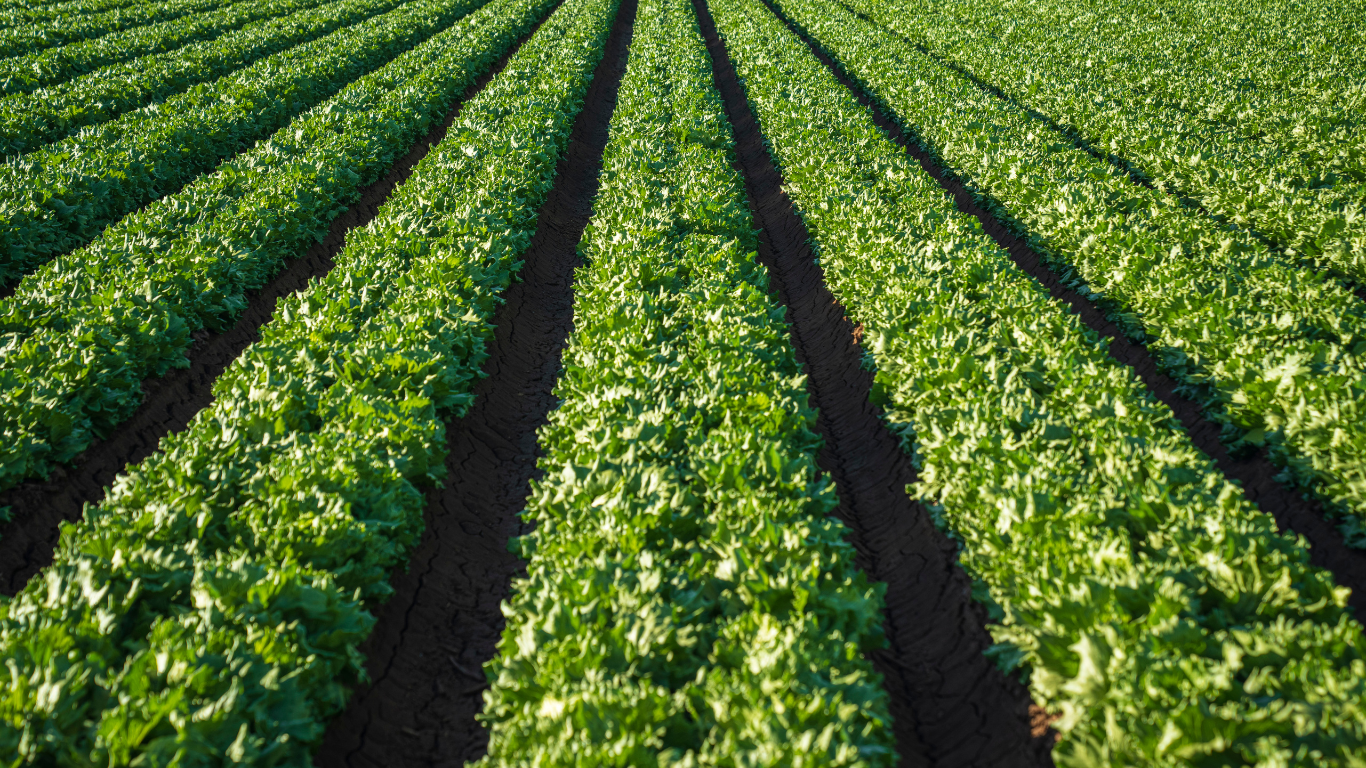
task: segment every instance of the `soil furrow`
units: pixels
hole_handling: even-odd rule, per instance
[[[868,399],[873,375],[861,366],[862,352],[843,307],[834,299],[812,254],[807,230],[786,194],[728,55],[701,0],[693,0],[713,62],[714,80],[723,97],[736,138],[740,165],[760,231],[759,260],[767,267],[788,318],[796,354],[808,373],[809,391],[819,412],[818,429],[826,441],[818,462],[836,481],[841,505],[836,514],[849,526],[861,569],[887,585],[884,625],[890,647],[872,658],[890,694],[902,766],[1047,766],[1051,734],[1031,735],[1029,694],[1017,680],[1005,676],[982,654],[993,642],[984,628],[984,615],[970,597],[970,580],[955,564],[955,545],[935,528],[927,511],[909,497],[905,488],[916,481],[915,469]]]
[[[0,507],[11,506],[11,520],[0,525],[0,594],[16,594],[34,574],[50,563],[63,522],[80,520],[85,504],[97,504],[120,471],[152,455],[165,435],[184,429],[193,417],[213,401],[212,384],[249,345],[260,339],[260,328],[271,320],[277,301],[306,287],[310,279],[329,273],[350,229],[367,225],[377,214],[380,207],[446,133],[464,102],[481,90],[503,67],[524,41],[541,26],[537,23],[484,75],[475,80],[456,101],[447,118],[418,140],[379,180],[361,189],[360,197],[333,221],[324,239],[287,263],[284,269],[263,288],[248,295],[249,304],[233,327],[221,333],[199,332],[189,352],[190,367],[169,372],[164,376],[143,381],[143,403],[112,435],[96,442],[76,457],[71,465],[57,468],[47,480],[28,480],[0,494]]]
[[[839,81],[869,108],[878,124],[952,196],[959,210],[978,218],[987,234],[1008,252],[1013,261],[1047,289],[1052,297],[1068,304],[1086,326],[1108,339],[1110,357],[1133,369],[1151,393],[1171,409],[1195,445],[1212,459],[1225,476],[1241,483],[1246,497],[1274,518],[1282,530],[1299,534],[1310,543],[1310,562],[1332,572],[1337,582],[1352,589],[1350,604],[1361,616],[1366,616],[1366,552],[1348,546],[1320,503],[1278,477],[1280,470],[1269,458],[1266,448],[1252,455],[1232,456],[1220,438],[1221,427],[1206,416],[1199,403],[1178,393],[1176,381],[1161,371],[1146,345],[1130,340],[1096,303],[1067,287],[1035,250],[1009,226],[983,206],[960,178],[934,161],[916,137],[903,131],[858,81],[851,77],[796,25],[774,8],[779,18],[798,35]]]
[[[458,766],[485,754],[488,732],[476,720],[487,684],[481,665],[493,657],[505,623],[499,604],[510,596],[511,579],[524,571],[524,564],[508,548],[509,538],[527,532],[517,515],[524,507],[538,457],[537,432],[558,402],[553,393],[573,318],[573,272],[580,262],[576,249],[592,211],[610,119],[625,66],[636,9],[635,0],[623,0],[564,155],[558,164],[554,185],[540,210],[536,231],[517,282],[508,288],[495,319],[496,330],[483,380],[475,387],[476,401],[467,415],[448,425],[447,483],[427,495],[425,531],[407,571],[398,570],[391,580],[396,592],[378,611],[378,625],[364,647],[371,683],[354,694],[347,710],[331,723],[314,763],[321,768],[340,766]]]

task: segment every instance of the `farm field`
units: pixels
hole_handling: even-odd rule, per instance
[[[1366,766],[1366,340],[1366,69],[1366,9],[1357,0],[935,0],[0,0],[0,665],[0,766],[1061,766]]]

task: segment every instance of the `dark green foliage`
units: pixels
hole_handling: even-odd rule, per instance
[[[574,325],[556,392],[562,401],[540,433],[542,479],[535,481],[525,517],[536,529],[519,542],[529,575],[516,583],[498,656],[486,669],[493,686],[483,717],[493,731],[485,766],[891,766],[896,759],[886,695],[864,654],[883,645],[881,588],[857,571],[841,524],[829,516],[836,503],[833,484],[815,465],[819,439],[780,309],[767,295],[767,273],[753,261],[756,242],[741,180],[731,166],[732,141],[696,21],[688,0],[642,0],[638,9],[627,70],[618,92],[594,214],[580,247],[588,264],[576,275]]]
[[[405,560],[421,529],[422,486],[432,484],[443,470],[444,420],[467,409],[498,295],[512,280],[609,30],[616,6],[606,0],[576,0],[551,17],[486,90],[467,104],[446,137],[365,229],[354,232],[330,275],[281,303],[276,320],[215,385],[215,403],[115,485],[103,503],[65,531],[56,562],[0,610],[0,690],[0,752],[22,763],[221,765],[224,757],[257,765],[307,766],[325,720],[344,703],[346,688],[364,674],[357,648],[374,622],[366,606],[386,596],[388,571]],[[484,11],[493,34],[515,38],[547,10],[546,2],[496,2]],[[447,59],[426,59],[436,74],[458,72],[466,52],[453,35]]]
[[[321,237],[336,214],[445,114],[461,91],[504,52],[543,3],[518,5],[522,15],[478,14],[344,89],[341,93],[297,118],[269,139],[178,193],[158,201],[109,228],[90,246],[55,260],[23,281],[15,295],[0,304],[0,323],[7,346],[1,350],[0,424],[12,438],[0,469],[0,485],[43,474],[54,463],[66,461],[128,417],[141,401],[141,380],[189,363],[185,356],[196,330],[230,328],[246,304],[245,293],[264,284],[290,258]],[[404,38],[416,33],[398,29],[417,18],[440,19],[462,14],[463,0],[434,0],[433,7],[406,6],[377,27]],[[300,62],[300,77],[307,79],[309,64]]]
[[[9,11],[9,21],[13,23],[8,28],[0,29],[0,57],[12,57],[52,47],[99,37],[110,33],[211,10],[222,4],[223,0],[169,0],[165,2],[138,3],[91,14],[68,13],[67,9],[58,7]]]
[[[711,7],[791,195],[812,234],[827,281],[854,321],[862,324],[886,420],[919,463],[921,483],[911,488],[961,544],[960,559],[993,619],[994,655],[1001,667],[1026,676],[1037,701],[1061,716],[1054,760],[1063,766],[1359,765],[1366,734],[1366,643],[1331,575],[1310,565],[1304,542],[1278,533],[1274,521],[1254,508],[1187,439],[1166,407],[1154,400],[1131,371],[1107,356],[1104,345],[1009,259],[918,165],[877,128],[870,115],[759,0],[711,0]],[[813,0],[781,0],[781,6],[830,45],[844,22]],[[919,75],[883,53],[898,82],[915,84]],[[877,40],[861,30],[843,41]]]
[[[15,159],[0,168],[0,214],[7,224],[0,232],[0,282],[9,283],[48,260],[90,242],[114,221],[180,188],[227,158],[243,151],[356,80],[437,33],[482,4],[485,0],[417,0],[390,12],[274,54],[230,76],[199,85],[163,101]],[[13,319],[1,322],[5,333],[20,330]],[[20,289],[34,290],[34,280]]]
[[[887,105],[891,113],[1008,222],[1012,222],[1072,286],[1104,304],[1125,332],[1147,340],[1159,363],[1205,405],[1236,449],[1255,450],[1265,445],[1294,479],[1316,492],[1358,532],[1366,509],[1366,381],[1366,304],[1337,281],[1288,262],[1252,235],[1220,224],[1180,204],[1174,197],[1133,183],[1123,171],[1092,156],[1017,106],[983,92],[963,75],[925,55],[877,26],[861,21],[836,4],[802,2],[781,4]]]
[[[141,55],[126,63],[103,66],[85,76],[28,93],[16,93],[0,101],[0,154],[16,155],[34,151],[87,127],[107,122],[129,111],[165,99],[190,87],[231,73],[247,64],[400,6],[402,0],[342,0],[313,9],[319,0],[269,0],[244,4],[243,13],[254,8],[257,14],[285,17],[259,22],[225,36],[160,54]],[[13,84],[23,76],[65,71],[74,76],[86,63],[100,60],[100,51],[71,51],[69,64],[55,54],[76,46],[68,46],[42,58],[10,60],[16,73],[6,81]],[[110,48],[119,48],[106,37],[79,47],[93,49],[103,42]]]
[[[201,41],[209,41],[244,26],[306,10],[323,4],[326,0],[245,0],[222,8],[32,53],[0,60],[0,95],[12,96],[63,83],[71,79],[114,64],[173,50]],[[19,101],[0,101],[6,109],[12,110]]]

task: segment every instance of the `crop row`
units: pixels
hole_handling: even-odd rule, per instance
[[[265,284],[288,259],[321,237],[334,217],[444,114],[453,99],[544,12],[546,1],[521,1],[485,8],[291,122],[266,141],[174,195],[164,198],[113,226],[88,247],[53,262],[29,279],[3,304],[13,337],[0,372],[0,422],[15,439],[3,456],[6,482],[12,483],[65,461],[128,417],[141,401],[140,381],[188,363],[185,355],[198,329],[221,331],[231,326],[246,305],[245,293]]]
[[[45,145],[68,137],[86,127],[110,121],[128,112],[164,100],[193,86],[222,77],[256,61],[402,6],[405,0],[337,0],[313,9],[314,0],[261,0],[287,14],[284,18],[265,20],[220,38],[166,53],[141,57],[125,64],[107,67],[60,85],[0,100],[0,151],[8,156],[38,150]],[[186,109],[208,103],[224,89],[241,85],[230,80],[208,86],[203,92],[172,102],[177,109]],[[153,123],[164,118],[165,107],[150,114],[127,119]],[[94,144],[99,141],[92,132],[77,141]]]
[[[368,608],[387,594],[389,569],[402,563],[422,530],[422,493],[443,472],[444,419],[465,412],[484,357],[498,296],[516,273],[616,11],[612,0],[571,0],[545,23],[486,89],[467,103],[451,129],[367,227],[352,232],[333,272],[286,301],[255,343],[215,382],[213,404],[114,485],[105,501],[64,532],[56,562],[0,611],[1,749],[26,761],[95,764],[219,764],[223,756],[254,765],[305,764],[326,719],[344,703],[347,684],[363,674],[358,647],[374,623]]]
[[[54,257],[91,242],[107,225],[182,186],[339,91],[342,87],[431,36],[482,4],[485,0],[411,0],[396,9],[267,57],[234,74],[197,87],[18,158],[0,168],[0,212],[7,225],[0,233],[0,281],[7,284]],[[5,307],[4,331],[26,334],[48,309],[62,305],[45,299],[38,309],[23,301]],[[20,295],[43,291],[43,277],[35,277],[19,288]],[[304,27],[331,23],[311,14]]]
[[[1313,124],[1326,116],[1346,117],[1353,102],[1359,103],[1364,95],[1359,82],[1360,65],[1349,53],[1363,42],[1363,26],[1348,22],[1351,6],[1363,7],[1359,0],[1316,0],[1300,3],[1259,0],[1205,0],[1157,5],[1130,0],[1105,0],[1091,4],[1071,4],[1050,0],[1027,6],[1017,0],[994,0],[986,5],[999,13],[990,28],[1005,35],[1004,45],[1028,41],[1029,48],[1047,55],[1074,47],[1082,34],[1090,37],[1095,55],[1077,60],[1079,78],[1121,87],[1128,97],[1181,110],[1212,129],[1231,128],[1290,149],[1313,144],[1334,134],[1338,140],[1352,140],[1345,131],[1314,131]],[[948,16],[964,19],[977,14],[953,1],[943,6]],[[1299,131],[1294,130],[1296,111],[1304,120]],[[1039,34],[1045,29],[1057,32],[1059,37]]]
[[[59,10],[54,13],[35,9],[24,12],[29,17],[9,28],[0,30],[0,58],[23,55],[48,48],[98,37],[115,32],[210,10],[224,4],[222,0],[166,0],[166,2],[148,2],[88,15],[69,15]]]
[[[1060,717],[1054,759],[1061,766],[1219,764],[1351,765],[1366,733],[1366,641],[1328,573],[1310,566],[1304,542],[1282,534],[1194,447],[1165,406],[1155,401],[1130,370],[1107,357],[1105,344],[1013,263],[913,160],[876,127],[872,117],[759,0],[711,0],[712,11],[788,191],[808,227],[828,284],[854,321],[865,328],[864,342],[876,371],[875,399],[921,470],[915,492],[961,545],[960,562],[975,581],[974,594],[990,611],[997,663],[1026,673],[1034,697]],[[815,0],[782,0],[782,8],[825,39],[835,39],[817,17],[876,39]],[[883,60],[910,84],[921,76],[883,48]]]
[[[1337,90],[1351,85],[1360,64],[1348,52],[1365,42],[1366,27],[1354,22],[1364,8],[1360,0],[1313,0],[1289,3],[1278,0],[1197,0],[1185,3],[1146,4],[1132,0],[1108,0],[1088,10],[1084,5],[1067,8],[1051,1],[1039,5],[1036,18],[1069,26],[1085,27],[1099,34],[1097,41],[1104,50],[1119,42],[1133,45],[1134,60],[1113,59],[1120,68],[1106,71],[1098,65],[1110,63],[1113,53],[1101,52],[1092,66],[1100,77],[1119,76],[1137,60],[1150,56],[1153,78],[1133,82],[1134,93],[1182,107],[1210,121],[1236,127],[1242,122],[1266,119],[1249,114],[1247,110],[1295,103],[1308,110],[1362,97],[1359,88]],[[1278,130],[1277,138],[1291,138]]]
[[[282,16],[321,4],[322,0],[247,0],[220,9],[40,51],[26,55],[0,60],[0,95],[7,96],[58,84],[101,68],[133,59],[173,50],[192,43],[216,38],[252,22]]]
[[[516,581],[498,654],[485,670],[493,685],[481,718],[492,727],[488,757],[478,765],[713,765],[890,766],[896,760],[885,694],[864,653],[885,643],[881,629],[881,589],[856,570],[842,524],[829,516],[836,504],[833,482],[815,466],[820,438],[779,307],[769,298],[766,271],[755,262],[756,239],[721,102],[711,82],[711,66],[689,0],[642,0],[604,154],[601,185],[580,250],[586,262],[575,277],[574,325],[556,389],[560,403],[539,434],[541,479],[534,481],[523,519],[536,526],[519,544],[528,575]]]
[[[1220,62],[1220,70],[1233,72],[1247,68],[1246,59],[1252,59],[1254,66],[1279,59],[1283,67],[1290,57],[1306,70],[1304,85],[1324,76],[1345,74],[1347,67],[1359,67],[1360,62],[1344,55],[1353,47],[1366,43],[1366,27],[1361,22],[1366,6],[1359,0],[1195,0],[1189,2],[1142,6],[1131,0],[1118,0],[1117,6],[1125,11],[1140,8],[1150,9],[1165,22],[1209,41],[1207,45],[1220,54],[1227,53],[1229,57]],[[1193,63],[1211,60],[1213,56],[1203,60],[1194,58]],[[1326,98],[1332,95],[1320,92],[1316,96]],[[1183,52],[1192,56],[1196,50]]]
[[[63,2],[53,2],[53,0],[2,0],[0,4],[0,28],[7,28],[43,20],[105,12],[131,5],[147,2],[147,0],[67,0]]]
[[[1366,8],[1359,0],[1312,0],[1303,3],[1278,0],[1202,0],[1159,7],[1134,0],[1109,0],[1102,8],[1110,13],[1090,15],[1078,8],[1069,11],[1058,4],[1040,4],[1040,16],[1070,25],[1073,21],[1101,33],[1100,48],[1111,49],[1111,39],[1134,44],[1132,60],[1112,59],[1120,66],[1108,72],[1093,67],[1101,77],[1132,70],[1132,62],[1151,56],[1152,77],[1132,81],[1135,95],[1173,105],[1215,125],[1228,125],[1251,137],[1269,129],[1261,138],[1294,144],[1317,141],[1312,125],[1325,115],[1346,116],[1349,104],[1362,102],[1361,63],[1351,52],[1366,44],[1366,27],[1360,23]],[[1306,120],[1296,132],[1294,109],[1282,109],[1297,104]],[[1110,63],[1111,53],[1103,52],[1095,63]],[[1342,140],[1348,135],[1334,131]]]
[[[1209,71],[1161,61],[1169,46],[1127,38],[1100,45],[1091,26],[1070,27],[1042,12],[1039,5],[965,3],[931,10],[901,1],[847,0],[847,4],[911,41],[960,66],[1020,103],[1057,121],[1076,139],[1113,156],[1164,190],[1188,198],[1221,220],[1254,230],[1295,257],[1366,286],[1366,152],[1361,115],[1366,113],[1366,87],[1354,86],[1355,101],[1333,105],[1308,105],[1288,94],[1251,101],[1252,96],[1272,90],[1261,73],[1256,89],[1226,83],[1220,92],[1241,98],[1223,109],[1259,116],[1245,125],[1216,126],[1189,105],[1201,97],[1146,93],[1148,83],[1180,80],[1172,73]]]
[[[960,177],[1003,220],[1020,231],[1066,281],[1107,308],[1126,333],[1147,341],[1155,358],[1224,428],[1224,438],[1238,450],[1266,447],[1297,481],[1319,493],[1341,517],[1343,531],[1354,546],[1366,546],[1366,432],[1356,427],[1366,420],[1366,304],[1336,281],[1289,264],[1247,233],[1222,227],[1159,192],[1132,183],[1123,172],[1083,150],[1020,107],[982,92],[965,76],[831,2],[817,4],[783,3],[801,25],[949,170]]]

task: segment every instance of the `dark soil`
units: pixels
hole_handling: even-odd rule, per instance
[[[414,554],[410,570],[393,575],[395,594],[379,609],[377,627],[363,649],[371,682],[354,695],[346,711],[331,723],[314,763],[321,768],[348,766],[459,766],[484,755],[488,734],[476,719],[487,684],[481,665],[493,657],[505,623],[499,602],[510,597],[511,580],[524,571],[524,564],[508,550],[509,538],[527,532],[518,517],[536,472],[537,431],[557,402],[553,391],[573,317],[573,270],[580,262],[576,249],[590,215],[617,90],[624,72],[636,7],[636,0],[623,0],[581,112],[575,121],[566,155],[562,158],[517,282],[504,293],[506,303],[495,316],[496,333],[471,412],[449,424],[446,486],[428,493],[424,536]]]
[[[1030,697],[1020,682],[1005,676],[982,654],[993,642],[984,628],[985,616],[971,599],[969,578],[955,565],[955,545],[935,528],[928,513],[907,495],[905,488],[916,481],[915,469],[868,399],[873,376],[860,365],[862,354],[855,328],[829,290],[811,252],[807,230],[782,189],[782,177],[772,163],[724,47],[701,0],[694,0],[713,63],[713,74],[735,132],[740,164],[757,222],[761,226],[759,259],[769,270],[780,301],[786,306],[796,353],[808,373],[810,394],[819,411],[818,428],[826,442],[818,462],[836,481],[841,504],[836,514],[848,525],[861,568],[873,579],[887,584],[884,625],[890,647],[871,658],[890,694],[901,766],[1048,766],[1052,735],[1045,729],[1032,736]]]
[[[1096,303],[1067,287],[1040,256],[1011,226],[987,209],[962,180],[939,165],[916,138],[880,109],[865,88],[852,78],[797,26],[778,14],[832,72],[872,113],[878,124],[945,188],[955,201],[959,210],[978,218],[988,235],[1007,251],[1016,264],[1043,285],[1054,299],[1067,303],[1084,325],[1108,340],[1110,356],[1132,369],[1152,394],[1172,410],[1195,445],[1209,456],[1226,476],[1241,483],[1246,497],[1274,518],[1282,530],[1302,535],[1310,544],[1310,562],[1332,572],[1337,583],[1353,589],[1349,603],[1360,616],[1366,617],[1366,552],[1348,547],[1338,529],[1329,522],[1321,505],[1278,478],[1279,469],[1269,459],[1266,451],[1239,457],[1232,456],[1220,438],[1221,427],[1207,417],[1199,403],[1177,393],[1177,382],[1159,370],[1155,359],[1145,345],[1130,340]]]
[[[511,52],[460,94],[446,119],[421,138],[379,180],[361,189],[359,199],[333,221],[323,240],[286,264],[285,268],[263,288],[248,295],[249,304],[233,328],[221,333],[199,332],[188,354],[190,368],[174,370],[162,377],[143,381],[143,403],[111,436],[93,443],[67,466],[55,469],[47,480],[28,480],[0,494],[0,507],[11,506],[12,521],[0,525],[0,594],[15,595],[37,571],[51,563],[61,523],[81,519],[85,503],[98,504],[119,472],[153,454],[163,436],[184,429],[193,417],[213,401],[212,385],[245,348],[260,339],[260,328],[270,321],[278,299],[305,288],[311,278],[325,276],[331,269],[349,230],[369,224],[391,193],[409,177],[417,163],[441,140],[459,112],[459,105],[479,91],[505,64]],[[512,52],[538,28],[538,24],[512,48]]]

